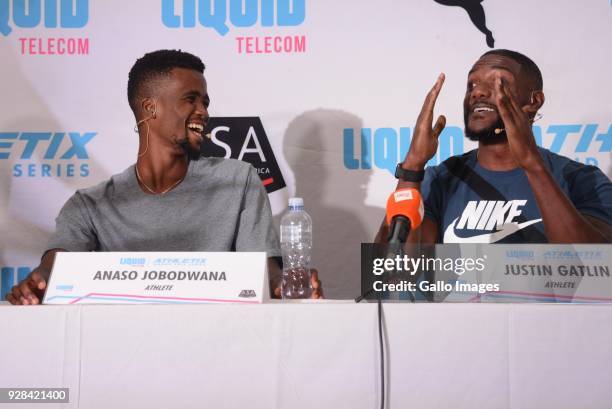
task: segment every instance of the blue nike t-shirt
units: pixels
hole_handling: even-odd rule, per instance
[[[438,241],[446,243],[460,242],[485,243],[543,243],[547,242],[540,212],[526,175],[520,168],[509,171],[493,171],[482,168],[477,160],[476,149],[463,155],[450,158],[438,166],[427,168],[421,187],[421,191],[425,205],[425,216],[436,222],[438,226]],[[612,183],[597,167],[584,165],[539,147],[540,153],[553,177],[580,213],[597,218],[612,225]]]

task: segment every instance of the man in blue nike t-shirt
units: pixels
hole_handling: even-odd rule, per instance
[[[545,99],[541,72],[532,60],[520,53],[507,50],[493,50],[482,55],[469,72],[464,103],[465,134],[470,139],[478,142],[478,148],[463,155],[450,158],[438,166],[425,169],[425,165],[436,153],[439,136],[445,125],[445,116],[439,116],[433,127],[433,109],[444,80],[444,73],[440,76],[427,96],[417,121],[411,146],[404,161],[397,168],[398,188],[415,188],[420,190],[424,200],[425,216],[422,226],[409,234],[408,242],[439,243],[465,242],[470,243],[609,243],[612,237],[612,183],[598,168],[581,164],[537,146],[532,130],[532,124]],[[388,234],[388,227],[384,221],[376,240],[384,240]]]

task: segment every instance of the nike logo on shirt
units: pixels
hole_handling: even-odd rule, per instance
[[[518,223],[512,220],[521,215],[522,211],[520,208],[526,204],[527,200],[493,201],[484,201],[469,201],[463,211],[461,216],[455,219],[445,230],[443,241],[445,243],[491,243],[496,242],[512,234],[533,224],[540,222],[542,218]],[[455,232],[462,230],[468,232],[471,230],[489,230],[492,232],[465,237],[458,236]]]
[[[480,234],[475,236],[465,237],[460,237],[455,234],[455,225],[458,219],[457,217],[447,228],[444,235],[444,243],[493,243],[498,241],[526,227],[541,221],[541,218],[521,223],[512,223],[503,226],[501,230],[491,233]]]

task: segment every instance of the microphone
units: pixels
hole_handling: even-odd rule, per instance
[[[386,219],[387,223],[390,227],[388,238],[388,244],[384,247],[386,254],[386,259],[392,259],[396,256],[401,256],[403,252],[403,247],[401,244],[406,242],[407,237],[411,229],[419,227],[423,220],[424,210],[423,202],[419,191],[413,188],[406,188],[404,189],[398,189],[389,196],[386,208]],[[397,282],[402,279],[402,275],[397,273],[395,270],[389,271],[385,282]],[[354,300],[358,303],[374,292],[373,286]],[[410,299],[414,302],[414,296],[409,292]]]
[[[418,190],[411,188],[397,190],[390,195],[387,202],[386,213],[386,219],[387,223],[390,227],[388,238],[388,243],[405,243],[407,237],[411,229],[417,229],[423,221],[424,209],[422,198]]]
[[[536,113],[533,118],[530,119],[532,124],[534,123],[543,117],[543,115],[539,113]],[[494,131],[495,134],[498,135],[505,131],[505,128],[495,128]],[[533,94],[531,98],[531,103],[533,103]]]

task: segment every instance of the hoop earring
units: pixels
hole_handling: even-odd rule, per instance
[[[542,118],[544,116],[540,113],[536,113],[533,119],[531,119],[531,122],[532,124],[536,122]]]

